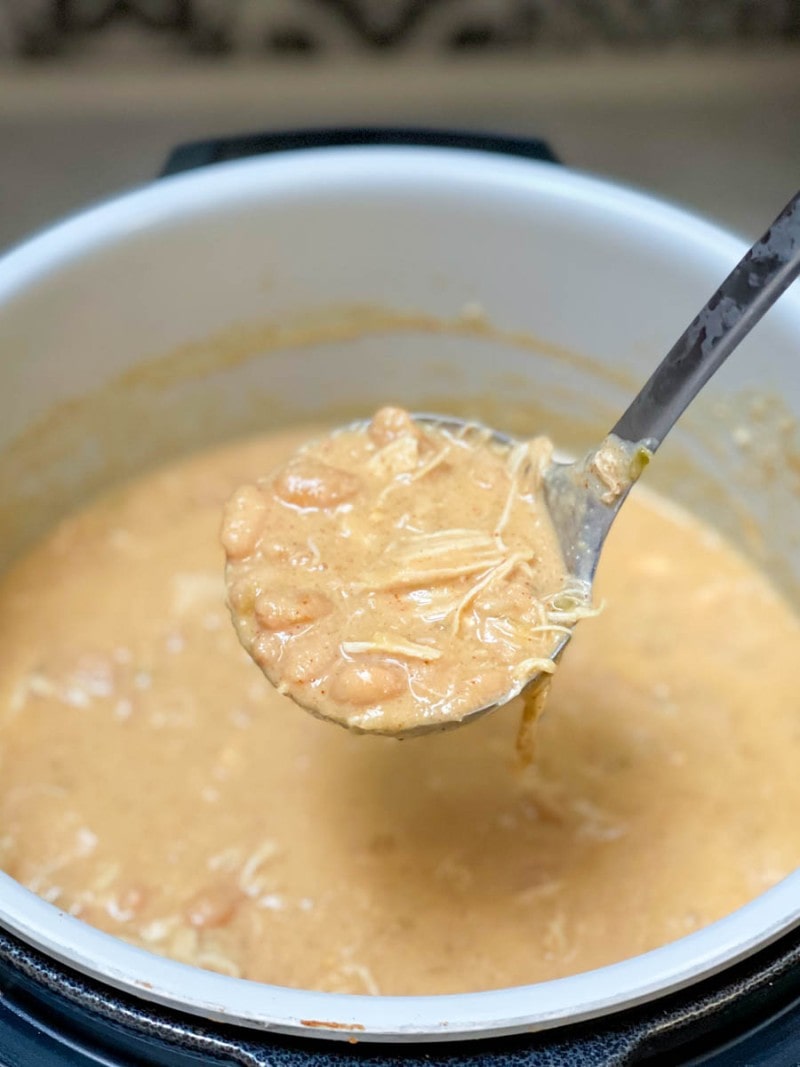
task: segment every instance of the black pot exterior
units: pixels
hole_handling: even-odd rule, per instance
[[[387,1044],[334,1042],[311,1038],[293,1038],[208,1021],[146,1003],[102,985],[50,960],[12,936],[0,931],[0,1067],[88,1067],[103,1064],[147,1064],[174,1067],[216,1063],[254,1067],[393,1067],[416,1064],[432,1067],[620,1067],[631,1064],[661,1065],[692,1064],[714,1067],[788,1067],[800,1063],[800,930],[717,977],[653,1003],[603,1019],[529,1035],[455,1043]]]

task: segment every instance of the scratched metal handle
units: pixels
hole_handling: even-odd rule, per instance
[[[631,442],[648,441],[654,451],[695,396],[777,299],[800,274],[800,192],[793,198],[761,239],[755,243],[683,333],[612,430],[618,437]]]

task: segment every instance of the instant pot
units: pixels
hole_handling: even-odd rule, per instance
[[[588,447],[606,428],[743,251],[746,243],[681,210],[562,166],[543,142],[419,130],[334,130],[256,136],[184,146],[174,151],[161,180],[74,217],[24,243],[0,260],[0,566],[80,499],[159,461],[244,432],[329,413],[364,412],[389,398],[412,406],[482,406],[502,428],[546,432],[550,415],[575,428],[569,447]],[[407,1063],[483,1065],[616,1064],[800,1065],[800,871],[729,916],[665,947],[599,970],[527,987],[439,997],[370,997],[308,992],[234,979],[157,957],[93,929],[0,875],[0,1064],[7,1067],[105,1064],[378,1065]],[[743,345],[661,451],[652,477],[704,515],[719,500],[718,526],[753,553],[789,593],[799,586],[798,499],[787,482],[749,474],[725,418],[739,412],[750,389],[779,399],[783,429],[800,411],[800,294],[790,291]]]

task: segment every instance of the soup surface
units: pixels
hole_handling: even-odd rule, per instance
[[[670,941],[731,911],[776,882],[800,862],[800,712],[796,682],[800,626],[763,577],[703,525],[637,488],[612,531],[598,575],[597,598],[607,602],[602,618],[579,627],[552,685],[533,766],[519,767],[513,747],[520,717],[516,704],[460,730],[406,741],[355,735],[301,713],[270,686],[238,642],[226,609],[219,531],[221,508],[235,488],[284,462],[309,433],[305,430],[239,444],[162,469],[66,520],[3,579],[0,594],[0,867],[58,907],[149,950],[205,967],[268,982],[334,991],[398,994],[478,990],[557,977],[615,961]]]

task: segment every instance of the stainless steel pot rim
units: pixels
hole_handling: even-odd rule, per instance
[[[268,197],[297,202],[310,195],[330,199],[345,194],[406,193],[415,187],[426,193],[449,200],[458,195],[508,197],[541,196],[565,209],[591,209],[603,213],[610,227],[643,227],[691,255],[732,266],[746,249],[745,241],[692,212],[632,188],[559,165],[457,148],[388,146],[295,149],[264,157],[230,161],[168,177],[106,200],[70,216],[29,237],[0,256],[0,301],[10,298],[22,288],[94,250],[136,236],[167,223],[179,223],[221,208],[241,210]],[[770,315],[800,314],[800,295],[789,291]]]
[[[742,959],[800,925],[800,870],[724,919],[662,948],[598,970],[532,986],[453,996],[373,997],[309,992],[234,979],[155,956],[83,924],[0,873],[0,925],[49,956],[123,991],[203,1017],[287,1033],[381,1041],[428,1041],[507,1034],[547,1028],[604,1015],[679,990]],[[39,281],[106,247],[221,211],[244,210],[265,201],[299,202],[308,197],[389,196],[414,189],[438,201],[494,199],[509,206],[544,197],[565,212],[592,210],[612,229],[636,227],[722,274],[740,256],[744,243],[699,218],[640,193],[563,168],[465,150],[393,147],[306,150],[224,164],[164,180],[86,211],[29,240],[0,259],[0,306],[35,287]],[[800,332],[800,294],[788,294],[777,314]]]

